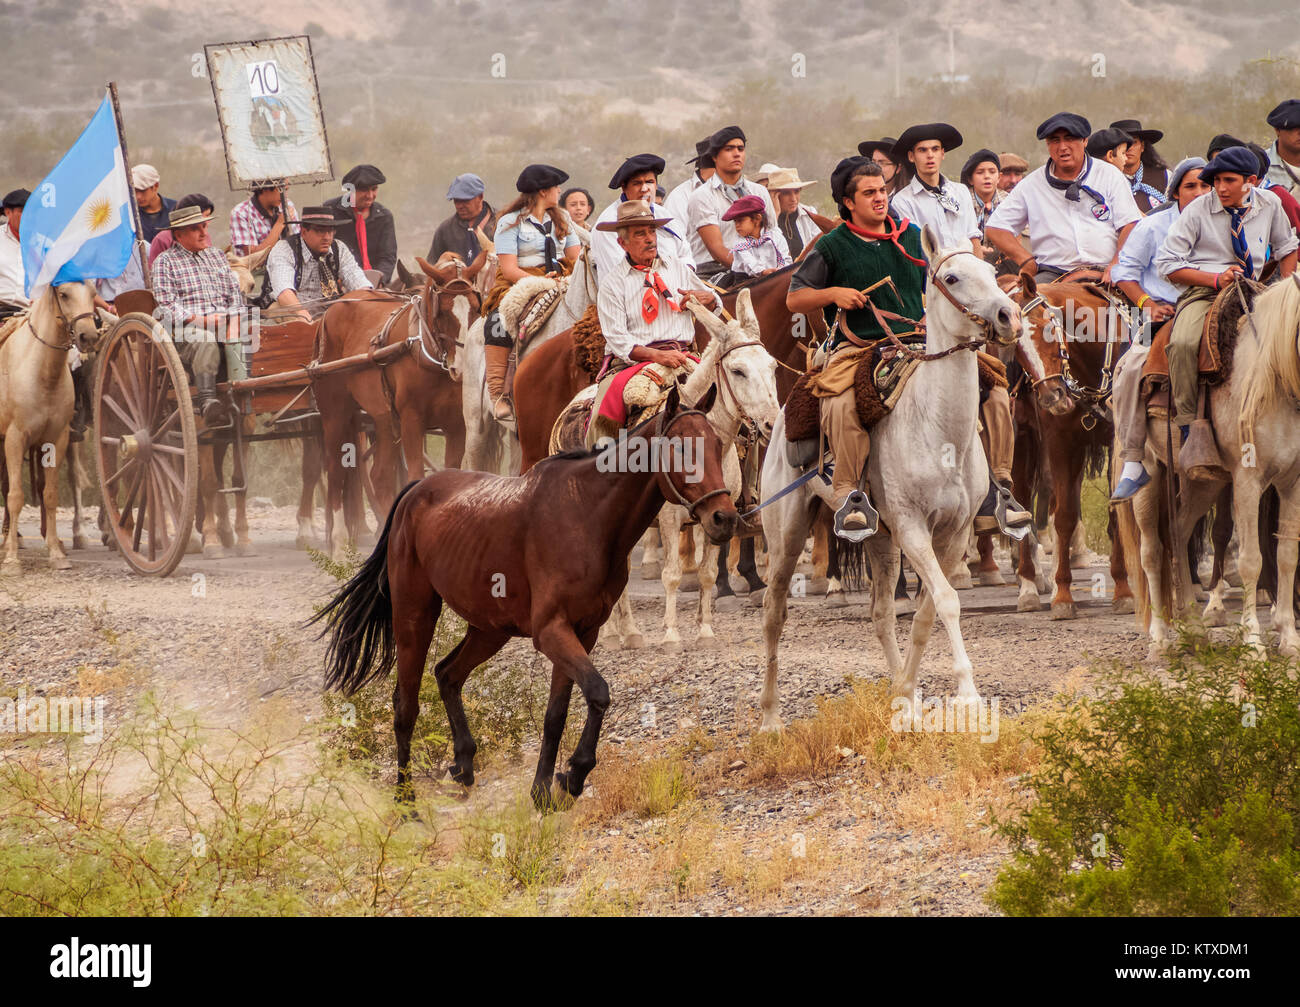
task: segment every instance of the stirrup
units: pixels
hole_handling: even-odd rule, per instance
[[[997,481],[993,480],[996,497],[994,505],[994,516],[1002,533],[1017,541],[1021,541],[1033,532],[1032,514],[1014,500],[1010,490]],[[1013,524],[1008,522],[1008,512],[1013,503],[1016,509],[1028,515],[1028,518]]]
[[[850,542],[859,542],[876,533],[879,525],[879,515],[864,491],[854,490],[848,494],[844,502],[834,515],[834,531],[838,537]],[[852,515],[852,522],[846,523]]]

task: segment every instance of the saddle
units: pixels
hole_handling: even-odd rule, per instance
[[[519,349],[523,348],[532,337],[545,326],[546,322],[562,300],[568,284],[568,276],[557,279],[543,276],[528,276],[517,281],[501,299],[498,308],[505,331],[513,335]]]
[[[591,304],[571,330],[572,350],[572,362],[577,372],[586,374],[591,382],[595,382],[600,375],[606,352],[606,344],[600,324],[596,304]]]
[[[581,390],[561,413],[553,426],[549,446],[550,452],[585,448],[589,427],[599,423],[598,436],[616,436],[620,429],[630,429],[662,409],[679,371],[664,365],[651,363],[641,366],[621,384],[622,421],[617,421],[607,414],[619,412],[617,405],[611,404],[608,409],[598,397],[602,392],[611,396],[620,392],[618,376],[635,368],[626,368],[615,375],[612,382],[589,386]],[[680,370],[688,375],[695,368],[692,364]]]
[[[1247,309],[1253,307],[1254,299],[1263,288],[1262,284],[1247,278],[1220,291],[1215,298],[1207,315],[1198,351],[1198,369],[1202,383],[1219,384],[1229,380],[1238,332],[1238,325],[1244,314],[1242,300],[1232,288],[1236,285],[1241,285]],[[1167,385],[1169,376],[1168,357],[1168,345],[1173,323],[1172,318],[1156,332],[1142,372],[1142,390],[1147,398],[1162,385]]]

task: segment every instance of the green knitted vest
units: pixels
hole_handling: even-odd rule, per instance
[[[910,261],[889,241],[864,241],[842,224],[819,239],[815,247],[828,265],[827,285],[863,289],[890,275],[902,299],[901,304],[888,287],[877,288],[870,296],[878,308],[918,320],[923,313],[924,270]],[[868,307],[845,313],[845,325],[861,340],[874,340],[886,336]],[[899,240],[908,253],[919,259],[924,259],[918,227],[910,225]],[[824,310],[828,328],[834,324],[837,307],[831,303]],[[889,324],[895,332],[906,332],[912,328],[906,322],[894,321]],[[835,351],[848,340],[837,334],[830,348]]]

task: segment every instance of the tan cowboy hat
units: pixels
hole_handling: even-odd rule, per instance
[[[767,188],[771,191],[800,190],[808,185],[816,184],[815,180],[809,181],[801,181],[797,169],[779,168],[772,172],[767,182]]]
[[[213,215],[205,213],[201,206],[193,205],[183,207],[170,211],[168,217],[168,224],[161,230],[175,230],[199,224],[211,220]]]
[[[628,227],[648,225],[658,228],[666,226],[672,217],[654,217],[650,206],[645,200],[626,200],[619,205],[616,220],[603,222],[596,225],[596,230],[607,231],[616,231]]]

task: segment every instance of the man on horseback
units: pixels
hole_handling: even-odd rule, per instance
[[[1285,187],[1293,196],[1300,197],[1300,99],[1288,99],[1278,104],[1269,114],[1266,121],[1275,130],[1276,139],[1267,152],[1271,163],[1266,178],[1270,184]]]
[[[769,220],[776,220],[776,212],[767,188],[743,176],[746,156],[746,137],[741,127],[732,125],[719,130],[710,137],[708,153],[714,160],[716,174],[692,193],[688,206],[690,231],[695,232],[707,253],[706,259],[696,258],[695,265],[698,274],[708,280],[731,268],[733,255],[730,249],[737,243],[738,237],[734,224],[722,218],[736,200],[749,194],[761,198]],[[783,235],[776,231],[774,241],[780,254],[788,261],[791,257]]]
[[[27,303],[25,293],[25,277],[19,233],[20,222],[24,207],[31,194],[28,190],[19,188],[4,195],[2,204],[5,220],[0,227],[0,319],[26,309]]]
[[[1050,117],[1039,126],[1035,135],[1046,144],[1048,163],[1028,174],[994,211],[985,228],[985,241],[1017,264],[1019,273],[1032,272],[1039,283],[1047,283],[1079,267],[1094,266],[1103,269],[1106,283],[1124,241],[1140,216],[1128,181],[1116,167],[1089,157],[1084,149],[1091,130],[1086,118],[1064,111]],[[1028,226],[1031,254],[1026,257],[1018,236]]]
[[[336,230],[342,223],[335,208],[328,205],[304,208],[300,232],[277,242],[267,259],[267,269],[275,302],[288,310],[299,309],[297,314],[308,322],[322,314],[328,302],[349,291],[373,288],[346,244],[336,238]]]
[[[940,174],[945,153],[961,146],[963,139],[961,133],[947,123],[932,123],[908,127],[895,145],[893,153],[901,177],[890,200],[899,216],[913,221],[919,229],[929,224],[938,236],[941,248],[959,247],[969,241],[975,254],[981,256],[980,231],[970,190],[966,186],[954,182]]]
[[[1280,276],[1289,277],[1296,268],[1298,241],[1277,197],[1258,185],[1259,160],[1248,148],[1237,146],[1222,151],[1201,170],[1201,179],[1213,189],[1190,203],[1172,226],[1156,260],[1157,272],[1180,290],[1167,352],[1175,422],[1185,437],[1196,416],[1199,386],[1198,355],[1205,320],[1219,290],[1243,277],[1257,279],[1268,256],[1278,260]]]
[[[593,416],[588,431],[588,445],[611,433],[611,425],[597,421],[624,414],[621,401],[606,409],[604,399],[619,373],[638,364],[659,364],[675,370],[693,362],[686,352],[694,342],[694,318],[684,305],[689,299],[711,308],[720,302],[713,291],[694,289],[695,273],[686,260],[661,253],[658,235],[670,219],[656,216],[645,200],[629,200],[618,205],[616,220],[597,224],[599,231],[616,232],[623,257],[615,262],[600,286],[597,309],[608,352],[593,406]],[[612,392],[621,396],[621,383]]]
[[[684,163],[696,165],[690,177],[675,187],[665,199],[663,204],[664,216],[675,220],[687,233],[687,240],[691,250],[691,262],[693,266],[708,259],[708,252],[697,232],[688,226],[689,214],[689,201],[694,192],[709,181],[715,173],[714,163],[708,152],[711,136],[695,143],[696,156]]]
[[[598,227],[603,223],[616,222],[619,208],[627,201],[638,200],[645,202],[656,218],[668,220],[668,214],[654,200],[658,179],[665,167],[664,159],[653,154],[646,153],[627,158],[609,181],[610,190],[621,190],[619,199],[611,203],[600,213],[595,222],[596,229],[591,241],[591,253],[598,284],[626,255],[613,231]],[[675,227],[664,225],[657,237],[661,255],[682,260],[693,268],[694,264],[690,246]]]
[[[476,232],[481,229],[485,236],[495,231],[495,213],[484,197],[485,185],[480,177],[471,173],[464,173],[454,178],[445,197],[454,204],[454,213],[440,224],[434,234],[427,258],[430,263],[437,263],[443,254],[450,251],[460,256],[467,265],[466,278],[472,279],[486,263],[486,253],[481,247]]]
[[[154,296],[163,321],[168,324],[183,364],[192,372],[198,395],[198,407],[205,424],[218,423],[225,417],[225,408],[216,395],[216,383],[224,346],[230,377],[242,375],[243,368],[239,321],[244,305],[242,294],[224,254],[213,247],[208,231],[208,219],[197,205],[172,211],[168,223],[174,234],[174,244],[157,258],[153,267]]]

